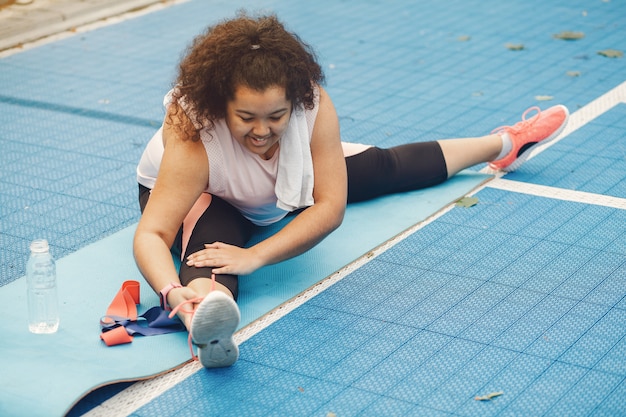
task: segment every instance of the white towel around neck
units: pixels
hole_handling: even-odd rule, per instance
[[[307,121],[306,112],[300,109],[296,109],[291,116],[289,124],[280,141],[280,145],[275,192],[278,200],[276,207],[289,211],[314,205],[313,192],[314,182],[313,167],[310,146],[310,142],[312,127],[307,123],[313,123],[316,117],[312,117],[312,121]]]

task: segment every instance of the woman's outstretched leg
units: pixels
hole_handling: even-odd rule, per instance
[[[521,121],[512,126],[505,126],[494,129],[493,133],[483,137],[441,140],[433,142],[418,142],[385,149],[370,147],[364,150],[352,147],[344,147],[348,172],[348,201],[353,202],[365,200],[388,194],[419,189],[439,184],[462,170],[478,164],[488,162],[490,167],[496,170],[513,171],[529,158],[532,149],[537,145],[548,143],[556,138],[564,128],[570,114],[564,106],[558,105],[543,111],[536,107],[527,110],[523,115]],[[532,111],[536,111],[537,115],[527,118]],[[355,148],[359,153],[349,152]]]
[[[485,137],[452,139],[441,140],[437,141],[441,148],[446,163],[447,171],[447,177],[449,178],[461,171],[475,165],[496,160],[502,151],[503,147],[503,140],[499,134],[492,134]]]

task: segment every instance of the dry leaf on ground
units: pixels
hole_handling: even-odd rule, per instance
[[[623,52],[619,50],[611,49],[605,49],[607,50],[603,50],[596,52],[600,55],[610,58],[619,58],[623,57]]]
[[[504,393],[503,391],[499,391],[497,392],[493,392],[483,396],[476,396],[474,399],[477,401],[488,401],[496,397],[503,395]]]
[[[581,39],[585,36],[583,32],[567,31],[563,31],[561,32],[553,35],[553,38],[557,39],[568,40],[577,40]]]
[[[474,197],[464,197],[456,201],[456,206],[461,207],[468,208],[473,206],[477,204],[479,200],[478,198]]]
[[[514,51],[518,51],[526,49],[524,48],[526,47],[522,44],[505,43],[505,47],[508,49]]]

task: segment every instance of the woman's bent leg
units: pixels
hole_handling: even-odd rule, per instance
[[[187,265],[184,261],[191,254],[204,249],[204,245],[218,241],[237,246],[243,247],[250,239],[254,226],[250,221],[243,217],[238,210],[218,197],[212,196],[210,204],[193,225],[183,224],[183,236],[185,236],[185,228],[192,227],[188,241],[182,243],[185,249],[182,257],[183,261],[179,272],[181,282],[184,286],[188,285],[201,295],[208,294],[212,289],[213,284],[211,279],[212,273],[212,267],[197,267]],[[236,301],[238,294],[238,276],[227,274],[216,275],[216,283],[223,286],[229,290]]]
[[[203,208],[201,213],[191,221],[186,220],[175,241],[173,251],[178,252],[184,251],[181,257],[184,261],[187,256],[204,248],[204,244],[218,241],[242,247],[248,242],[255,226],[242,216],[235,208],[218,197],[210,196],[207,203],[208,207]],[[179,275],[182,285],[192,287],[201,297],[207,294],[213,289],[212,274],[212,267],[199,267],[188,266],[183,260],[180,267]],[[216,276],[216,289],[231,294],[236,301],[238,293],[238,276],[222,274]],[[149,198],[150,189],[139,185],[139,200],[142,213]]]

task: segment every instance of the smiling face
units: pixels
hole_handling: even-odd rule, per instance
[[[234,98],[226,104],[226,122],[233,137],[248,150],[266,160],[272,157],[278,147],[278,142],[288,125],[292,108],[291,102],[286,98],[285,88],[274,86],[262,91],[258,91],[245,86],[240,86],[235,89]]]

